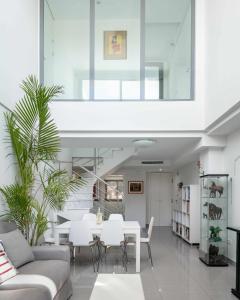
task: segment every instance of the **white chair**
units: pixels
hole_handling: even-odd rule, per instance
[[[84,214],[82,220],[87,221],[94,222],[96,225],[96,215],[92,213],[86,213],[88,214]]]
[[[72,221],[71,224],[69,236],[69,240],[72,244],[74,248],[73,253],[73,257],[75,258],[76,251],[76,247],[80,247],[82,246],[89,247],[91,251],[93,268],[95,273],[95,263],[96,261],[94,253],[94,248],[96,245],[97,241],[93,241],[93,236],[91,231],[91,227],[89,222],[85,220],[83,221],[84,220],[80,221]]]
[[[149,257],[151,261],[151,265],[153,266],[153,263],[151,249],[151,243],[150,245],[151,238],[153,227],[154,221],[154,217],[151,217],[150,223],[148,229],[147,233],[147,237],[141,237],[140,242],[143,243],[147,245]]]
[[[85,221],[89,221],[87,222],[94,224],[92,225],[96,225],[97,221],[97,219],[96,214],[90,213],[86,213],[85,215],[84,213],[82,220]],[[98,238],[98,237],[97,235],[93,235],[94,239],[94,240]]]
[[[110,221],[116,220],[120,221],[124,221],[122,214],[110,214],[109,218],[107,219]]]
[[[154,221],[154,217],[151,217],[150,223],[147,232],[146,237],[142,237],[140,238],[140,242],[147,245],[149,258],[151,262],[152,267],[153,265],[153,263],[151,249],[151,244],[150,244],[152,232]],[[135,239],[136,238],[131,236],[127,238],[127,245],[131,246],[135,246],[136,243]]]
[[[127,255],[126,248],[127,244],[124,235],[122,226],[122,222],[118,220],[109,220],[104,222],[100,239],[100,245],[104,247],[105,251],[105,256],[107,248],[115,246],[121,247],[123,253],[122,255],[122,259],[123,265],[127,272]],[[99,268],[99,262],[101,259],[101,250],[100,252],[100,258],[98,262],[98,270]]]

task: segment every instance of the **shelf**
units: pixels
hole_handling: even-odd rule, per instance
[[[177,201],[173,203],[173,220],[174,218],[173,226],[175,231],[177,225],[178,233],[175,234],[188,243],[193,244],[199,244],[200,233],[199,226],[200,217],[199,210],[198,202],[199,196],[199,185],[187,185],[183,186],[182,191],[178,192],[179,196]],[[194,222],[190,223],[191,217]],[[180,234],[180,230],[183,232]],[[189,239],[191,235],[191,239]]]
[[[222,219],[216,220],[204,218],[202,216],[202,220],[205,220],[211,222],[218,222],[221,221],[219,222],[224,221],[226,222],[227,220],[226,219]]]
[[[228,204],[228,180],[226,174],[215,174],[211,175],[209,174],[204,177],[201,177],[201,186],[202,190],[201,197],[201,213],[200,217],[201,223],[201,228],[200,259],[206,264],[212,266],[223,266],[227,265],[226,262],[225,255],[227,255],[228,242],[227,229],[226,231],[228,214],[227,210]],[[211,234],[210,228],[214,230],[218,226],[222,231]],[[210,217],[219,217],[219,219],[213,219]],[[214,235],[216,238],[212,238]],[[216,239],[220,238],[220,240]]]
[[[227,197],[226,196],[216,197],[203,196],[200,198],[205,199],[216,200],[227,199]]]

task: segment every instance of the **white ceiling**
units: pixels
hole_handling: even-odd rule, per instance
[[[178,23],[182,21],[190,4],[191,0],[146,0],[146,23]],[[140,0],[122,0],[118,1],[114,0],[96,0],[96,19],[119,19],[138,18],[140,14]],[[85,19],[89,17],[89,0],[44,0],[49,6],[55,19]]]
[[[200,138],[196,137],[180,137],[178,138],[175,137],[171,138],[159,138],[155,139],[157,143],[147,148],[138,148],[137,152],[137,156],[134,157],[135,160],[170,160],[174,160],[181,156],[197,143],[199,142]],[[134,147],[132,141],[137,138],[131,138],[62,138],[62,147],[67,148],[115,148],[130,147]]]

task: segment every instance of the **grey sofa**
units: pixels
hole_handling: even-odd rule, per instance
[[[20,274],[34,274],[46,276],[53,280],[55,284],[57,289],[57,293],[53,300],[66,300],[70,298],[72,294],[72,285],[70,279],[70,254],[69,247],[65,246],[39,246],[35,247],[32,247],[32,249],[34,260],[23,265],[17,269]],[[43,286],[39,285],[26,284],[22,286],[14,286],[0,285],[0,300],[4,299],[5,300],[51,300],[51,295],[48,289]],[[5,233],[15,229],[13,225],[8,224],[4,222],[0,222],[0,233]]]

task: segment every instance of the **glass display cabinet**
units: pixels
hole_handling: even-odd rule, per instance
[[[200,247],[200,260],[209,266],[227,266],[227,243],[228,239],[227,235],[228,215],[228,174],[210,174],[201,176],[201,214],[200,218],[201,220]]]

